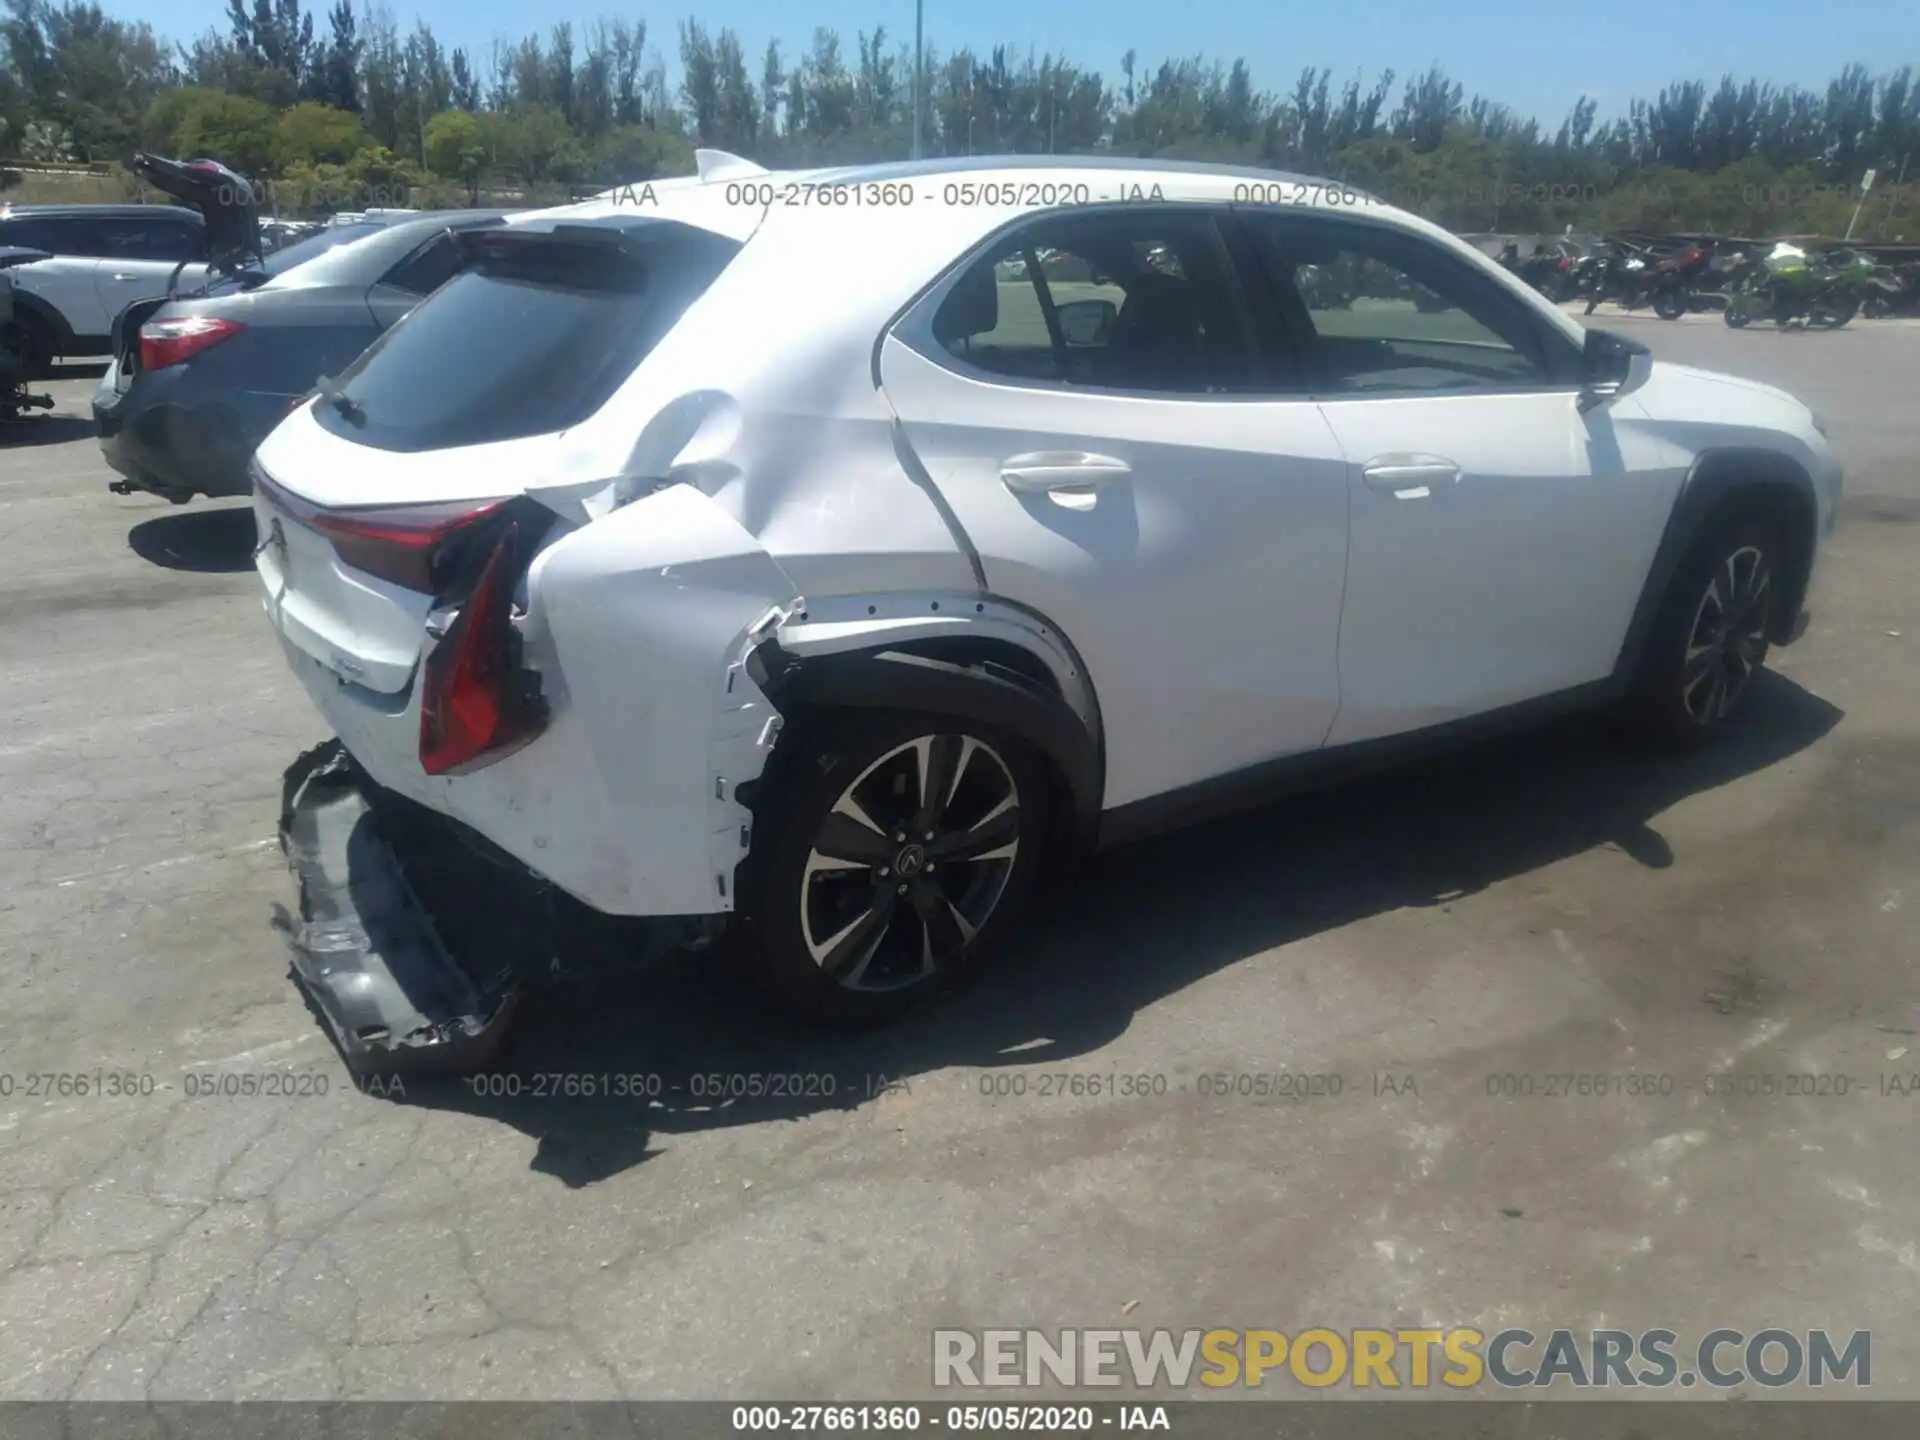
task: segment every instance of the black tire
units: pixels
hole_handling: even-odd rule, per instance
[[[1655,293],[1653,300],[1653,309],[1659,318],[1666,321],[1676,321],[1688,312],[1689,306],[1687,298],[1683,291],[1673,288],[1663,288]]]
[[[1691,749],[1716,737],[1738,713],[1766,659],[1782,571],[1783,547],[1776,528],[1757,518],[1735,517],[1716,526],[1693,547],[1673,578],[1654,623],[1625,709],[1628,728],[1635,737],[1660,749]]]
[[[769,977],[791,1007],[812,1019],[861,1022],[888,1019],[950,990],[976,973],[1029,898],[1047,841],[1047,786],[1042,764],[1031,749],[1011,736],[971,721],[902,711],[838,712],[801,718],[754,801],[757,833],[740,881],[745,930]],[[946,798],[927,811],[919,793],[929,772]]]
[[[1745,307],[1742,296],[1732,296],[1723,314],[1725,322],[1730,328],[1740,329],[1748,327],[1752,320],[1752,313]]]
[[[27,381],[44,379],[50,374],[57,351],[57,339],[50,325],[41,317],[31,311],[17,310],[0,342],[15,350],[19,356],[21,368],[20,378]]]
[[[1810,323],[1820,328],[1837,329],[1845,327],[1859,311],[1859,301],[1845,300],[1831,304],[1823,304],[1814,308],[1810,315]]]

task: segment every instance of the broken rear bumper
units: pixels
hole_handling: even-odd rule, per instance
[[[509,975],[479,983],[453,959],[412,887],[375,809],[373,791],[342,744],[334,739],[300,756],[284,775],[280,838],[300,888],[300,920],[292,934],[294,977],[316,1007],[350,1069],[356,1074],[478,1070],[498,1052],[518,1004],[521,987]]]

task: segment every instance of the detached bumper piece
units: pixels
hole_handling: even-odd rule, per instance
[[[350,755],[336,739],[302,755],[285,773],[280,840],[300,887],[301,921],[292,937],[294,976],[322,1017],[350,1070],[357,1075],[436,1071],[456,1073],[482,1068],[498,1051],[518,1004],[520,988],[511,978],[480,985],[452,958],[408,880]]]

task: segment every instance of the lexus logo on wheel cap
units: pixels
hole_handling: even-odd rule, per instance
[[[919,874],[925,867],[926,857],[923,848],[917,844],[910,844],[903,848],[897,856],[895,866],[896,873],[903,878],[909,879]]]

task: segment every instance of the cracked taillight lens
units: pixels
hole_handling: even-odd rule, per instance
[[[424,663],[420,727],[420,762],[429,775],[457,773],[499,760],[536,737],[546,725],[546,712],[532,677],[519,666],[519,638],[512,624],[512,592],[517,580],[514,564],[519,538],[518,526],[511,526],[497,544],[449,630]]]

